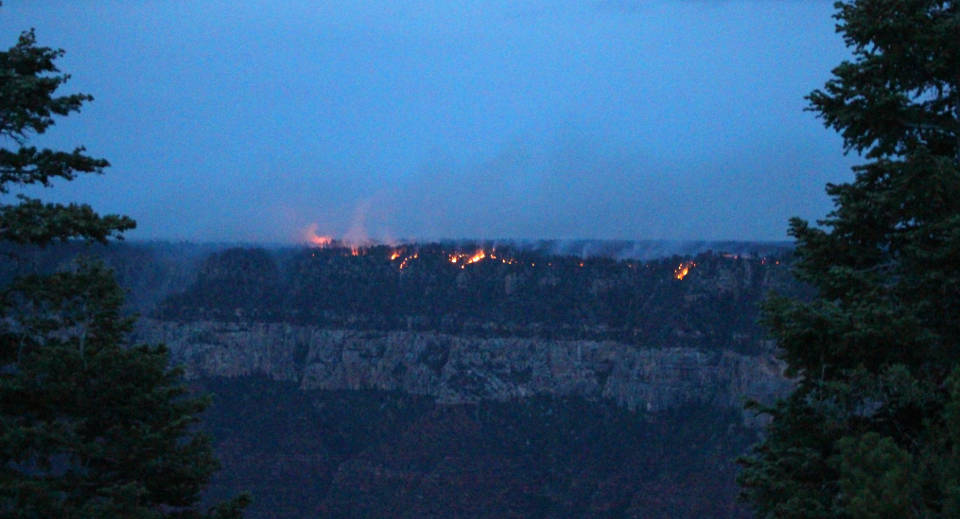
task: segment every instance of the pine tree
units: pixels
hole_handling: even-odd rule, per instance
[[[205,511],[199,508],[200,494],[217,466],[208,439],[196,430],[199,413],[209,404],[208,398],[190,394],[183,384],[181,371],[170,367],[167,352],[162,346],[128,345],[126,339],[133,321],[122,315],[123,292],[110,271],[97,263],[81,262],[69,271],[23,277],[0,289],[0,517],[116,517],[149,518],[239,517],[248,498],[243,496]],[[29,138],[50,128],[56,116],[67,116],[93,98],[83,94],[56,96],[55,91],[68,79],[54,64],[63,51],[37,46],[33,31],[23,33],[14,47],[0,54],[0,140],[6,147],[0,148],[0,194],[9,195],[12,186],[47,185],[57,179],[69,181],[81,174],[100,173],[109,163],[86,155],[82,147],[66,152],[28,147]],[[89,205],[48,203],[18,194],[15,204],[0,204],[0,243],[40,246],[76,239],[104,242],[135,226],[130,218],[117,215],[100,216]]]
[[[853,182],[826,186],[836,208],[816,227],[794,218],[789,233],[797,239],[797,276],[817,289],[819,295],[810,302],[771,297],[765,308],[766,320],[777,340],[789,374],[798,380],[794,393],[765,410],[772,417],[764,440],[743,460],[742,493],[760,517],[960,517],[960,279],[960,8],[955,1],[913,0],[858,0],[836,3],[838,28],[853,56],[836,67],[824,88],[809,94],[810,108],[843,137],[846,150],[858,152],[866,162],[854,168]]]

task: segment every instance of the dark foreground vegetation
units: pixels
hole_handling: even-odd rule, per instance
[[[38,46],[33,31],[23,32],[14,46],[0,54],[0,239],[5,276],[0,285],[0,516],[7,518],[123,518],[237,519],[248,500],[243,495],[206,508],[200,504],[201,495],[217,466],[208,437],[197,428],[198,415],[209,403],[206,398],[189,392],[182,382],[182,372],[171,364],[163,345],[133,345],[127,340],[134,321],[122,313],[123,293],[112,272],[95,260],[84,260],[42,271],[16,268],[24,248],[42,249],[58,242],[80,241],[105,243],[135,226],[133,219],[119,215],[99,215],[87,204],[49,202],[24,195],[7,196],[27,186],[49,186],[56,181],[70,181],[81,175],[101,173],[109,162],[86,154],[81,145],[68,152],[31,146],[28,141],[54,124],[54,116],[66,116],[93,98],[86,94],[54,95],[69,76],[60,73],[55,63],[64,51]]]
[[[794,394],[766,410],[773,419],[762,441],[744,461],[743,493],[760,517],[824,518],[912,517],[960,517],[960,125],[960,3],[948,0],[862,0],[837,3],[837,27],[851,51],[850,59],[835,67],[831,80],[808,96],[811,110],[842,136],[846,150],[858,152],[865,162],[855,168],[852,182],[827,187],[836,207],[817,228],[797,218],[791,221],[790,232],[797,240],[797,277],[815,287],[818,297],[807,302],[775,297],[768,303],[766,317],[797,386]]]
[[[756,437],[756,431],[745,427],[738,411],[707,407],[677,409],[654,415],[634,414],[610,403],[537,397],[513,401],[445,406],[423,397],[371,391],[300,391],[295,385],[250,377],[237,379],[206,379],[198,385],[214,394],[215,403],[205,416],[205,427],[218,439],[217,454],[225,466],[212,483],[210,497],[228,496],[243,487],[258,497],[247,512],[252,517],[475,517],[479,518],[608,517],[748,517],[736,503],[735,459]]]

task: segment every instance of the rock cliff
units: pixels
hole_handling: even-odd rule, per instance
[[[632,410],[661,411],[687,404],[707,404],[722,407],[740,407],[745,399],[768,400],[786,391],[790,383],[781,376],[781,364],[770,354],[746,355],[728,351],[704,351],[692,348],[644,348],[608,341],[473,337],[430,332],[337,330],[277,323],[175,322],[141,319],[135,335],[136,341],[167,344],[175,361],[185,366],[188,377],[259,375],[298,384],[301,389],[345,390],[374,389],[429,396],[444,405],[488,400],[503,401],[535,395],[572,396],[613,401]]]

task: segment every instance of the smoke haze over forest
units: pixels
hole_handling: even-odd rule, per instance
[[[60,68],[73,76],[63,92],[86,92],[97,98],[79,114],[63,120],[37,143],[61,148],[82,145],[113,163],[106,175],[55,186],[52,199],[86,201],[101,211],[128,214],[139,222],[130,238],[288,243],[303,240],[307,231],[344,240],[454,239],[783,240],[790,216],[815,219],[830,210],[823,183],[848,179],[851,158],[843,157],[840,139],[804,110],[803,96],[822,84],[847,51],[833,30],[831,1],[543,1],[241,2],[67,2],[10,0],[0,9],[0,33],[9,47],[20,31],[35,26],[39,44],[66,49]]]

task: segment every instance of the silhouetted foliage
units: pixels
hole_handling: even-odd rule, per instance
[[[217,466],[208,439],[196,430],[197,417],[209,401],[189,394],[181,383],[181,371],[169,368],[167,352],[164,347],[128,346],[125,341],[133,323],[121,314],[123,292],[108,269],[97,263],[80,261],[60,272],[17,276],[7,272],[0,288],[0,515],[6,517],[239,518],[246,496],[203,511],[199,507],[200,493]],[[22,33],[16,46],[0,54],[0,137],[15,148],[0,148],[0,194],[8,194],[13,186],[35,185],[49,186],[54,179],[71,180],[80,174],[100,173],[108,162],[84,155],[82,146],[68,153],[26,146],[31,135],[43,133],[59,117],[76,111],[92,97],[82,94],[55,97],[55,92],[67,79],[53,64],[63,51],[37,46],[33,31]],[[103,243],[135,225],[129,217],[113,215],[99,216],[88,205],[47,203],[20,195],[15,204],[0,204],[0,243],[44,247],[54,242],[78,239]]]
[[[808,97],[813,111],[843,136],[845,147],[862,155],[868,162],[854,168],[854,182],[826,187],[836,206],[818,229],[799,219],[791,220],[790,233],[797,238],[797,276],[818,290],[818,298],[805,302],[779,297],[768,302],[765,316],[775,335],[790,373],[799,381],[795,393],[765,411],[773,418],[764,441],[744,460],[743,493],[761,517],[953,517],[960,515],[960,431],[955,420],[960,399],[960,169],[960,6],[954,1],[912,0],[860,0],[836,3],[838,27],[853,55],[833,70],[833,78]]]

